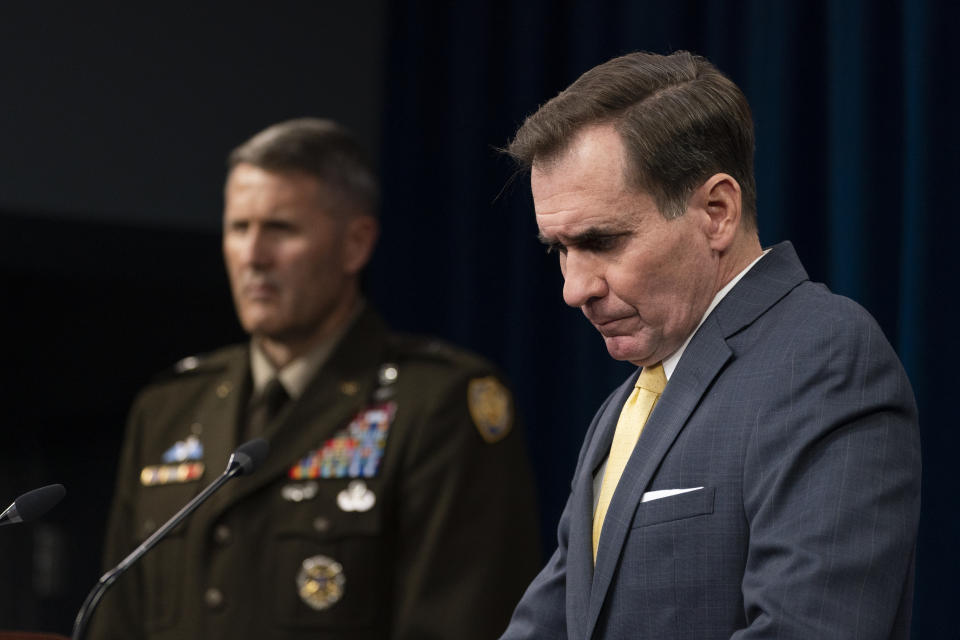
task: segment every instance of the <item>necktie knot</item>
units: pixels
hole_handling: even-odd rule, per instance
[[[247,438],[263,436],[266,432],[267,428],[277,416],[290,398],[282,383],[278,378],[274,377],[266,384],[262,390],[253,397],[248,409],[246,431],[245,435]]]
[[[289,398],[289,395],[279,378],[273,377],[265,386],[256,399],[256,404],[262,407],[270,420],[277,415]]]
[[[636,382],[635,386],[646,390],[656,394],[662,394],[667,382],[664,369],[662,363],[659,362],[654,365],[644,367]]]

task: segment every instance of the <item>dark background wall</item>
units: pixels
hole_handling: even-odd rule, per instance
[[[268,5],[192,3],[50,2],[4,3],[0,9],[0,86],[3,95],[0,116],[0,206],[9,211],[44,212],[60,217],[211,231],[219,227],[221,179],[227,151],[269,122],[322,112],[353,128],[372,153],[379,151],[386,0],[321,3],[272,2]]]
[[[538,248],[527,182],[496,151],[529,113],[588,68],[614,55],[638,49],[666,52],[683,47],[708,56],[744,89],[755,111],[761,240],[767,245],[791,238],[812,277],[857,300],[876,316],[907,367],[920,404],[925,469],[914,630],[916,638],[960,638],[954,609],[960,531],[952,453],[960,443],[950,399],[958,376],[950,364],[960,349],[952,321],[958,313],[954,244],[960,234],[951,189],[960,166],[960,90],[951,78],[959,59],[952,40],[960,10],[945,0],[767,2],[763,1],[451,2],[321,2],[313,9],[273,2],[268,11],[93,8],[61,2],[0,10],[0,218],[6,230],[0,262],[7,334],[6,421],[0,500],[49,481],[68,484],[67,500],[35,527],[0,529],[0,626],[68,631],[72,615],[99,574],[99,544],[124,414],[134,392],[154,373],[185,355],[240,338],[222,274],[217,229],[225,152],[250,134],[275,120],[307,114],[333,116],[357,130],[381,163],[384,181],[384,236],[369,274],[370,295],[396,327],[439,334],[471,347],[497,361],[514,381],[537,473],[545,541],[551,542],[585,426],[597,405],[631,367],[612,362],[579,312],[563,307],[556,264]]]

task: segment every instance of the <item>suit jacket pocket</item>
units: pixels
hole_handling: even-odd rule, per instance
[[[632,528],[644,527],[701,515],[712,514],[714,509],[715,487],[706,487],[696,490],[646,502],[639,505],[632,524]]]

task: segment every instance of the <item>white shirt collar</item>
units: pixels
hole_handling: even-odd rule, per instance
[[[765,249],[762,254],[748,265],[724,286],[714,297],[697,326],[676,351],[668,357],[663,360],[663,366],[666,378],[669,379],[679,362],[686,348],[702,324],[719,303],[743,277],[762,257],[768,253],[770,249]]]

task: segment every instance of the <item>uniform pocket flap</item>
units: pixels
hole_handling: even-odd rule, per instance
[[[275,498],[279,502],[276,506],[275,530],[278,536],[299,536],[306,535],[317,538],[330,539],[345,537],[379,535],[382,527],[383,509],[381,498],[381,488],[377,483],[360,480],[336,479],[290,483],[285,485]]]
[[[334,539],[346,537],[365,536],[375,536],[381,534],[381,519],[379,513],[345,513],[335,510],[315,511],[309,512],[305,510],[278,524],[275,529],[275,534],[278,538],[297,537],[304,536],[323,539]]]

